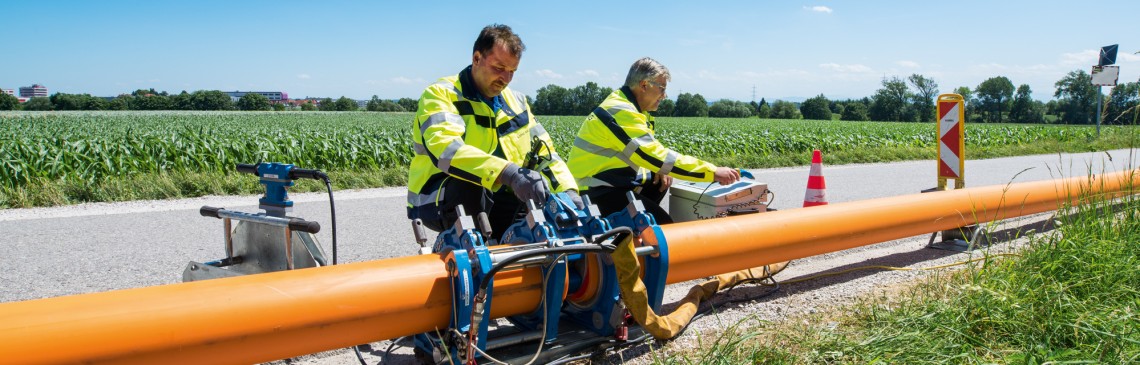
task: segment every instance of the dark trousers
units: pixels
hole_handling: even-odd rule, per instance
[[[432,204],[410,209],[409,218],[419,218],[427,228],[437,232],[441,232],[453,226],[458,219],[457,206],[462,205],[466,214],[477,220],[479,212],[486,212],[493,232],[491,237],[497,238],[503,234],[509,226],[515,222],[517,217],[525,216],[519,210],[522,205],[512,192],[505,188],[501,189],[497,192],[492,192],[478,185],[454,178],[447,178],[443,183],[442,197],[437,204]]]
[[[643,185],[640,189],[607,187],[592,187],[584,192],[589,197],[592,204],[596,204],[604,217],[616,212],[625,210],[629,203],[625,193],[633,190],[635,197],[642,202],[647,212],[653,215],[656,221],[660,225],[673,223],[673,218],[659,205],[667,192],[660,191],[661,185],[650,180],[647,185]]]

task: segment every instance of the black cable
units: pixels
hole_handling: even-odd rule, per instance
[[[550,159],[540,154],[541,148],[545,146],[547,150],[553,152],[554,150],[549,144],[537,137],[532,137],[531,143],[532,145],[531,149],[527,154],[522,168],[537,171],[541,177],[541,171],[536,170],[542,160],[548,160]],[[524,200],[516,209],[514,217],[519,218],[525,216],[526,209],[528,209],[527,203]],[[543,179],[543,182],[546,186],[548,194],[553,195],[553,188],[549,182]],[[535,201],[536,205],[545,204],[545,202],[539,202]],[[500,235],[506,232],[499,232]],[[560,201],[558,198],[554,200]]]
[[[331,217],[333,221],[333,265],[336,265],[336,204],[334,199],[333,201],[333,183],[331,179],[328,179],[327,173],[318,170],[315,174],[320,179],[325,181],[325,188],[328,189],[328,213]],[[364,355],[361,355],[359,346],[353,346],[351,351],[356,352],[357,358],[360,362],[360,365],[369,365],[364,359]]]
[[[482,277],[479,287],[481,292],[484,292],[489,285],[492,278],[500,271],[509,265],[523,259],[537,256],[567,254],[582,253],[592,253],[596,252],[607,253],[612,253],[615,249],[614,245],[602,244],[596,245],[576,245],[538,249],[518,254],[510,257],[494,265],[489,272]]]
[[[389,345],[381,359],[381,363],[385,363],[387,362],[387,358],[390,354],[393,349],[399,342],[400,341],[406,338],[406,336],[402,337],[400,337],[392,341],[393,342]]]
[[[352,346],[353,350],[354,350],[355,354],[361,365],[368,365],[368,363],[364,360],[362,355],[359,349],[358,345],[354,346]]]
[[[479,283],[479,291],[486,290],[491,278],[501,270],[511,264],[520,260],[535,257],[539,255],[570,253],[579,253],[594,252],[611,253],[617,249],[615,245],[601,243],[602,239],[612,236],[616,237],[623,234],[627,235],[633,234],[633,230],[628,227],[619,227],[608,230],[600,235],[595,240],[596,245],[583,245],[583,244],[564,246],[560,248],[550,248],[531,251],[513,255],[505,260],[495,263]],[[624,240],[624,236],[620,236]]]
[[[329,195],[330,211],[332,227],[332,246],[333,266],[338,263],[337,253],[338,249],[337,240],[337,231],[335,213],[335,207],[332,188],[331,187],[331,182],[328,176],[322,172],[318,176],[325,182]]]
[[[617,236],[621,234],[629,235],[633,233],[632,229],[628,227],[623,226],[619,226],[601,234],[594,238],[593,243],[599,244],[606,239],[612,236]],[[620,238],[615,238],[615,241],[620,241],[624,239],[624,236]]]
[[[692,206],[694,216],[698,217],[698,219],[701,218],[698,212],[698,206],[700,202],[700,200],[704,195],[712,184],[713,183],[709,183],[702,191],[701,193],[697,198]],[[715,211],[714,213],[714,218],[715,216]],[[708,217],[711,218],[713,217]]]

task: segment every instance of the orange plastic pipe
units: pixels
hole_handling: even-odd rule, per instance
[[[435,254],[265,274],[0,304],[0,358],[6,363],[31,364],[83,363],[146,364],[247,364],[274,360],[434,330],[448,325],[452,294],[443,263]],[[1130,186],[1138,179],[1135,171],[1102,176],[979,188],[879,199],[663,226],[670,250],[670,284],[736,270],[987,221],[1057,209],[1062,203],[1076,203],[1079,194],[1114,196],[1135,193]],[[533,268],[500,273],[496,278],[491,316],[495,318],[532,312],[541,299],[541,272]],[[645,238],[651,243],[656,237],[647,233]]]
[[[445,267],[438,255],[424,255],[368,262],[185,283],[0,304],[0,362],[16,364],[101,363],[114,364],[248,364],[280,359],[445,328],[449,322],[452,295]],[[504,272],[496,276],[492,314],[496,318],[535,310],[541,299],[541,273],[536,269]]]
[[[1107,175],[990,186],[875,199],[752,215],[735,216],[709,221],[695,221],[661,226],[662,235],[666,238],[670,256],[667,283],[676,283],[759,266],[975,224],[1054,210],[1066,204],[1078,204],[1080,199],[1116,197],[1138,193],[1134,185],[1140,181],[1139,170],[1131,170]],[[651,230],[642,235],[644,241],[651,244],[657,241]]]

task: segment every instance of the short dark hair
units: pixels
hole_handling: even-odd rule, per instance
[[[485,56],[488,53],[494,48],[496,44],[504,44],[513,56],[519,57],[526,48],[520,38],[509,26],[500,24],[493,24],[483,28],[474,44],[473,53],[478,52]]]

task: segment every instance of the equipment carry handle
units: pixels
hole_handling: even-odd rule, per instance
[[[221,218],[218,213],[225,208],[206,206],[202,206],[200,209],[200,214],[205,217]]]
[[[259,164],[236,164],[236,169],[238,172],[251,174],[253,175],[257,175],[257,169]]]
[[[326,175],[321,171],[317,169],[308,169],[294,168],[290,170],[289,175],[290,179],[295,180],[299,178],[305,178],[317,180],[322,180]]]
[[[303,219],[299,218],[291,218],[288,224],[288,227],[293,230],[296,231],[306,232],[314,234],[318,233],[320,230],[320,226],[318,222],[314,221],[307,221]]]

